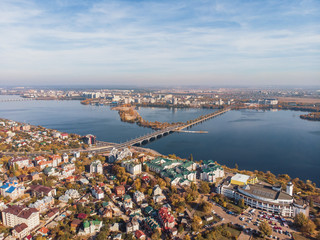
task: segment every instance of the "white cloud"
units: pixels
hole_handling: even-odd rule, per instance
[[[58,9],[66,9],[63,14],[52,7],[21,1],[17,2],[3,1],[0,5],[0,35],[5,37],[0,37],[0,82],[4,82],[9,78],[16,81],[26,76],[29,81],[37,82],[42,78],[51,79],[58,78],[64,80],[82,79],[81,81],[94,78],[98,82],[107,79],[117,79],[128,83],[133,79],[141,83],[145,81],[152,82],[166,79],[191,82],[195,79],[201,79],[205,84],[211,79],[231,82],[241,78],[244,84],[257,83],[266,77],[281,76],[283,83],[290,83],[293,79],[296,84],[305,72],[311,78],[310,83],[314,83],[314,79],[319,78],[320,74],[316,67],[319,63],[320,33],[317,21],[307,20],[303,27],[285,24],[281,26],[265,23],[256,24],[256,21],[264,22],[265,14],[261,17],[256,14],[249,14],[248,6],[236,6],[232,9],[229,5],[202,3],[198,4],[198,1],[186,1],[175,3],[144,2],[140,3],[122,2],[111,2],[94,4],[87,9],[85,3],[80,10],[69,9],[68,5],[59,5]]]

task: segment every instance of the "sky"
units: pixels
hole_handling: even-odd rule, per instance
[[[320,0],[314,0],[247,0],[225,0],[221,1],[189,0],[147,0],[143,1],[133,0],[122,1],[92,0],[0,0],[0,86],[11,85],[92,85],[180,86],[187,85],[220,86],[249,85],[253,86],[276,85],[291,85],[320,86]]]

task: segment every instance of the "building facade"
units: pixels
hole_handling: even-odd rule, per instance
[[[20,224],[24,223],[27,225],[28,231],[29,231],[34,228],[40,224],[39,217],[39,212],[38,210],[34,208],[29,208],[24,206],[16,205],[12,205],[14,206],[9,206],[5,209],[2,212],[2,217],[3,225],[11,227],[14,227]]]
[[[293,186],[290,182],[285,192],[281,190],[281,186],[271,186],[263,184],[257,184],[235,185],[230,182],[224,182],[217,187],[217,192],[224,195],[229,198],[236,199],[234,200],[238,201],[243,198],[245,204],[253,208],[260,209],[264,211],[270,212],[274,214],[278,214],[284,217],[293,217],[301,212],[308,216],[309,214],[309,207],[306,201],[295,199],[292,195],[292,190]]]

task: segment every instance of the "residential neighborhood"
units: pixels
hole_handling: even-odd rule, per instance
[[[264,173],[245,172],[224,167],[214,160],[203,160],[197,161],[180,158],[174,155],[165,156],[148,152],[133,147],[120,149],[113,148],[106,154],[88,153],[80,149],[62,153],[53,149],[42,154],[19,156],[4,154],[1,157],[0,207],[3,225],[0,229],[0,239],[94,239],[136,239],[204,239],[235,238],[262,235],[258,219],[251,228],[241,222],[247,216],[254,218],[254,210],[261,212],[259,216],[270,216],[279,223],[270,225],[271,233],[266,234],[283,240],[298,231],[294,226],[294,219],[301,215],[308,217],[314,210],[306,199],[298,195],[298,187],[301,191],[301,183],[294,180],[278,179],[277,185],[267,181]],[[1,135],[1,146],[9,150],[18,139],[7,141],[14,126],[21,124],[3,120]],[[39,134],[51,139],[51,143],[46,143],[49,148],[57,142],[73,146],[72,142],[66,143],[69,135],[43,129]],[[32,136],[40,127],[29,126],[28,128],[14,128],[15,136]],[[36,138],[28,138],[30,142],[37,142]],[[278,232],[278,226],[286,231]],[[81,136],[77,141],[81,146]]]

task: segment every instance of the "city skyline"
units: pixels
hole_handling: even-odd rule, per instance
[[[0,60],[0,84],[5,85],[91,85],[121,85],[164,86],[203,85],[208,86],[217,85],[224,86],[299,85],[314,86],[319,85],[320,41],[320,3],[316,1],[240,1],[236,2],[226,1],[166,1],[162,2],[152,1],[52,1],[48,2],[36,1],[4,1],[0,3],[1,14],[0,19],[0,51],[2,56]]]

